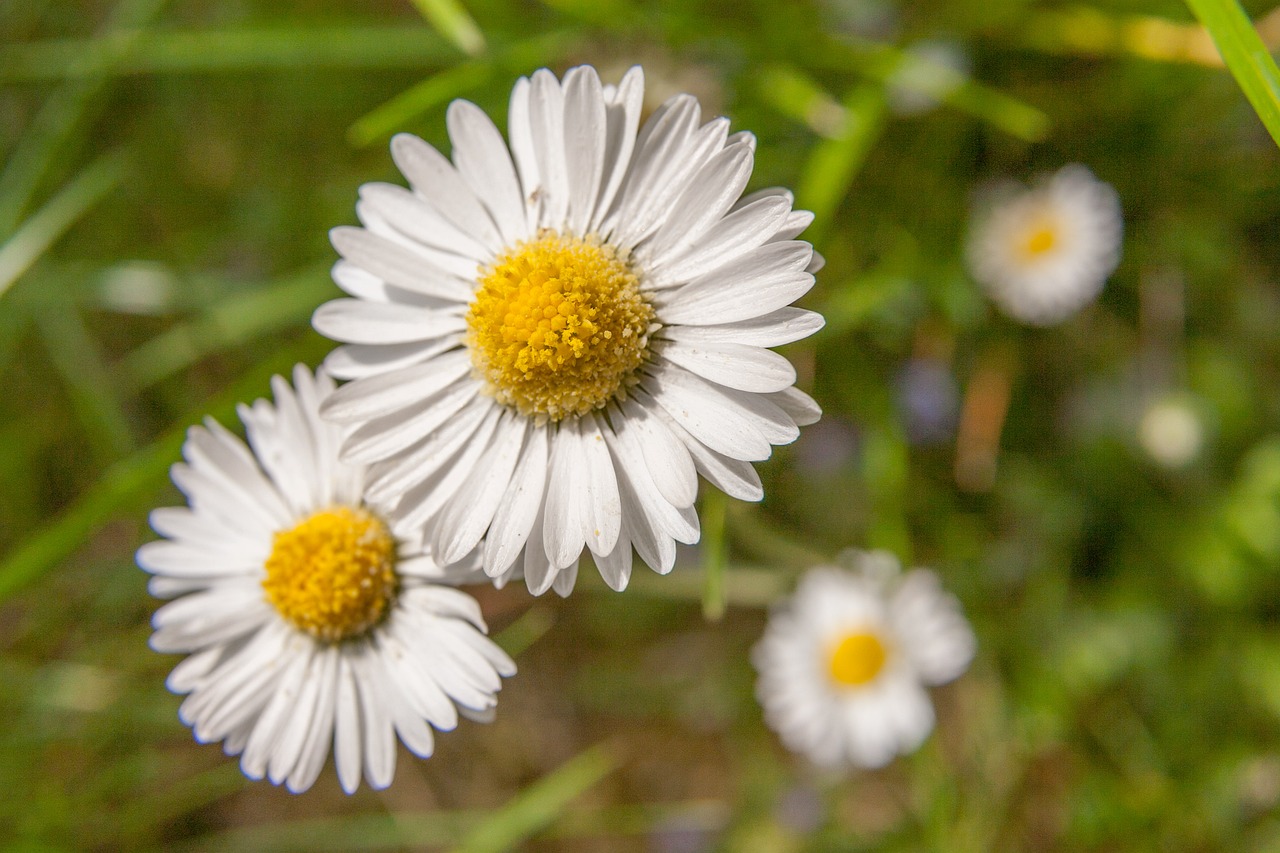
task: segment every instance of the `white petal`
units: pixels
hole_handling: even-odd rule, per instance
[[[657,408],[656,404],[650,404],[649,409],[658,411],[674,434],[685,444],[700,474],[726,494],[737,499],[754,502],[763,499],[763,489],[759,476],[750,463],[723,455],[708,447],[692,435],[665,412]]]
[[[654,371],[642,381],[642,386],[658,403],[668,415],[706,446],[737,459],[752,461],[767,459],[771,454],[772,448],[762,429],[760,419],[728,396],[728,391],[699,378],[682,369],[661,364],[659,369]]]
[[[692,344],[708,344],[733,343],[764,347],[780,346],[806,337],[821,329],[825,323],[823,316],[815,312],[793,307],[784,307],[775,311],[742,321],[720,325],[672,325],[663,327],[657,337]]]
[[[636,138],[636,131],[643,106],[644,76],[640,66],[633,66],[624,76],[617,88],[612,102],[607,105],[607,130],[605,148],[604,178],[593,219],[588,230],[597,232],[610,211],[619,188],[628,170]]]
[[[395,503],[410,489],[420,484],[456,455],[458,448],[468,441],[473,431],[496,406],[487,398],[474,398],[456,414],[447,420],[423,440],[390,462],[381,464],[370,470],[365,496],[372,502]]]
[[[499,426],[493,446],[477,463],[468,480],[458,491],[452,502],[444,509],[436,526],[434,551],[444,563],[452,563],[462,558],[476,546],[489,527],[504,495],[508,489],[528,431],[529,422],[521,416],[512,416]]]
[[[468,233],[459,229],[419,195],[399,185],[375,182],[362,185],[357,211],[370,227],[389,238],[392,233],[383,233],[384,228],[410,240],[417,252],[442,271],[466,280],[473,278],[478,265],[491,256],[491,250]]]
[[[678,256],[698,244],[711,228],[721,220],[741,194],[751,173],[753,165],[752,151],[745,144],[728,147],[717,153],[703,165],[679,197],[665,222],[654,236],[649,256],[656,259],[668,256]]]
[[[791,208],[788,198],[778,196],[768,196],[730,213],[712,226],[701,239],[680,253],[666,252],[657,255],[648,270],[648,287],[664,287],[684,283],[714,270],[767,242],[785,220]]]
[[[411,408],[365,421],[348,436],[343,446],[343,458],[349,461],[371,463],[386,459],[410,447],[430,434],[470,403],[480,391],[477,383],[461,380],[432,394],[425,395]]]
[[[506,410],[498,406],[490,406],[481,423],[463,445],[460,452],[453,458],[443,457],[429,465],[421,466],[417,474],[424,479],[402,496],[396,510],[397,522],[411,528],[426,525],[436,518],[441,509],[454,498],[463,482],[476,475],[478,459],[483,455],[495,452],[497,439],[508,431],[498,429]]]
[[[793,241],[767,244],[732,262],[681,287],[655,292],[654,303],[660,320],[665,324],[712,325],[750,319],[788,305],[808,291],[813,286],[813,276],[803,271],[813,251],[807,243]]]
[[[457,170],[487,208],[507,244],[511,245],[529,236],[520,186],[507,148],[500,133],[484,111],[471,102],[459,99],[450,104],[446,116],[449,135],[453,146],[452,156]]]
[[[564,97],[560,84],[548,69],[540,69],[532,75],[528,101],[529,119],[539,175],[543,191],[541,225],[559,230],[564,226],[569,196],[569,168],[565,161]]]
[[[688,451],[659,417],[649,409],[629,398],[619,403],[627,423],[618,426],[619,430],[635,430],[645,465],[657,489],[666,500],[676,507],[692,506],[697,494],[697,473]]]
[[[348,794],[353,794],[359,785],[362,769],[362,740],[359,698],[349,654],[343,654],[340,660],[335,697],[334,728],[334,756],[337,773],[342,788]]]
[[[436,267],[425,255],[387,237],[362,228],[341,226],[330,230],[330,238],[334,247],[344,259],[391,284],[409,291],[452,302],[468,302],[472,294],[466,282]]]
[[[472,237],[492,252],[501,251],[504,241],[483,206],[450,162],[431,145],[410,134],[400,133],[391,140],[392,158],[418,194],[460,231]]]
[[[564,112],[564,139],[566,164],[571,166],[567,171],[569,197],[568,224],[571,233],[586,234],[593,219],[595,202],[599,194],[604,164],[606,137],[606,114],[602,88],[595,70],[589,66],[579,66],[570,70],[565,76],[563,84]]]
[[[323,366],[327,373],[339,379],[357,379],[388,372],[420,363],[458,345],[462,341],[447,338],[425,343],[374,345],[350,344],[336,347],[324,359]]]
[[[548,474],[548,427],[534,426],[508,487],[495,513],[484,547],[484,564],[486,573],[494,577],[506,571],[516,560],[529,537],[540,508]]]
[[[545,517],[543,528],[546,556],[554,568],[561,569],[576,561],[586,543],[586,534],[580,521],[586,514],[582,505],[587,498],[589,469],[581,439],[578,419],[570,418],[561,421],[551,437],[550,475],[547,486]]]
[[[384,673],[384,666],[380,656],[381,649],[361,642],[352,664],[357,687],[363,726],[365,777],[373,789],[385,789],[393,779],[395,767],[395,748],[390,708],[395,700],[388,695],[397,692]]]
[[[293,793],[305,793],[314,783],[325,764],[334,735],[334,718],[336,699],[335,695],[339,656],[337,647],[330,647],[318,656],[321,665],[316,694],[316,714],[312,717],[297,764],[286,780],[286,787]]]
[[[743,391],[762,393],[780,391],[792,385],[796,379],[795,369],[786,358],[767,349],[738,343],[687,343],[672,341],[658,348],[660,357],[710,381]]]
[[[363,422],[403,410],[416,402],[437,392],[468,374],[471,368],[469,355],[464,349],[444,354],[426,363],[417,365],[351,382],[339,388],[322,403],[321,413],[326,419],[339,423]]]
[[[619,533],[621,521],[621,507],[611,454],[605,441],[600,421],[593,413],[581,417],[579,425],[579,438],[586,467],[586,496],[580,506],[583,511],[580,521],[585,542],[593,553],[607,553],[613,549]]]
[[[321,305],[313,314],[312,325],[321,334],[331,339],[354,344],[393,344],[423,341],[464,332],[466,328],[465,318],[459,314],[423,309],[405,305],[378,303],[355,299],[335,299]]]
[[[522,77],[515,82],[509,103],[508,133],[512,155],[520,180],[528,228],[532,230],[538,220],[543,192],[529,111],[529,99],[531,87],[528,78]]]
[[[796,388],[792,387],[772,394],[766,395],[768,399],[780,408],[799,426],[805,426],[817,422],[821,417],[822,411],[820,407],[810,396]]]

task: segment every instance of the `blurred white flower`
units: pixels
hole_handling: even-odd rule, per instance
[[[1158,463],[1169,468],[1179,468],[1191,463],[1199,454],[1204,440],[1204,429],[1199,414],[1187,400],[1176,396],[1169,396],[1157,400],[1150,404],[1142,416],[1138,426],[1138,439],[1144,450]]]
[[[317,409],[334,388],[332,378],[297,367],[292,388],[280,376],[273,379],[275,405],[263,399],[239,409],[252,449],[211,419],[190,430],[182,451],[186,461],[173,466],[172,477],[191,506],[156,509],[150,523],[164,538],[141,546],[137,563],[153,575],[149,590],[158,597],[175,599],[155,612],[151,645],[157,651],[190,655],[170,673],[169,688],[186,695],[178,713],[202,744],[221,740],[228,755],[240,754],[243,773],[301,792],[313,785],[332,747],[340,784],[349,793],[357,789],[362,773],[372,787],[385,788],[395,775],[396,737],[423,758],[433,753],[433,731],[454,729],[459,713],[475,719],[491,718],[501,677],[515,674],[514,662],[489,639],[477,602],[463,592],[431,581],[468,579],[467,566],[445,571],[412,539],[396,536],[364,498],[365,467],[338,461],[339,429],[320,420]]]
[[[753,661],[759,673],[756,691],[767,721],[788,747],[823,767],[879,767],[919,746],[935,725],[933,707],[925,686],[946,683],[964,672],[973,656],[976,642],[955,598],[941,588],[936,574],[919,568],[900,576],[898,560],[886,551],[856,553],[854,571],[822,566],[806,573],[792,599],[775,607],[762,638],[753,651]]]
[[[972,275],[1004,312],[1016,320],[1033,325],[1051,325],[1065,320],[1097,297],[1105,282],[1119,263],[1123,226],[1118,196],[1110,185],[1096,179],[1086,167],[1072,163],[1029,189],[1007,184],[994,188],[975,210],[966,255]]]
[[[546,68],[516,82],[510,102],[507,140],[477,105],[455,100],[447,112],[452,161],[423,140],[402,133],[392,141],[392,156],[412,187],[365,184],[357,210],[364,227],[334,228],[335,282],[352,297],[321,305],[312,321],[318,332],[344,343],[325,362],[333,375],[350,380],[324,404],[324,416],[354,429],[342,448],[344,458],[373,464],[368,493],[395,506],[398,523],[431,530],[435,554],[450,563],[482,544],[484,570],[500,584],[522,573],[532,593],[572,591],[583,550],[590,550],[605,581],[616,590],[628,585],[634,550],[656,571],[666,574],[674,565],[677,544],[698,541],[697,474],[737,499],[759,500],[764,492],[751,462],[763,460],[821,414],[815,402],[795,387],[795,367],[770,348],[807,337],[823,325],[822,316],[790,305],[812,287],[820,260],[800,235],[814,215],[794,209],[791,193],[777,187],[742,196],[753,169],[755,138],[719,118],[704,122],[696,98],[673,96],[640,127],[645,78],[637,66],[615,86],[603,86],[594,69],[581,65],[558,79]]]

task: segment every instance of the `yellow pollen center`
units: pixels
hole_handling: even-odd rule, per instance
[[[1024,240],[1023,251],[1028,257],[1037,257],[1051,251],[1058,242],[1057,230],[1053,223],[1040,223],[1028,233]]]
[[[861,686],[873,681],[883,668],[887,657],[887,651],[883,642],[876,634],[868,632],[856,632],[844,636],[834,648],[829,659],[829,669],[832,679],[838,684],[848,686]]]
[[[382,620],[396,592],[395,541],[382,521],[364,509],[340,506],[318,511],[290,529],[275,533],[271,554],[266,561],[263,585],[267,601],[293,626],[324,641],[337,641],[360,635]]]
[[[637,278],[617,251],[593,237],[578,238],[545,230],[537,239],[514,246],[481,271],[478,291],[467,316],[468,340],[474,366],[486,382],[486,390],[500,402],[526,415],[557,420],[598,409],[638,379],[637,370],[645,360],[654,310],[640,292]]]

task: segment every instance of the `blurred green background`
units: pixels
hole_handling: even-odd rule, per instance
[[[1003,0],[912,3],[889,0],[462,0],[0,0],[0,791],[0,842],[15,850],[312,850],[827,851],[1264,851],[1280,849],[1280,271],[1280,155],[1185,6],[1144,0],[1085,5]],[[385,147],[393,131],[412,130],[448,151],[442,112],[452,97],[472,98],[505,125],[506,98],[516,75],[585,62],[615,82],[630,63],[644,63],[652,104],[683,90],[760,137],[753,188],[783,183],[820,216],[808,235],[830,261],[803,305],[826,313],[825,331],[786,350],[827,415],[762,467],[767,499],[750,507],[704,496],[704,540],[667,579],[638,572],[631,589],[615,595],[587,570],[570,600],[476,588],[497,640],[516,655],[522,672],[506,684],[494,725],[462,724],[427,762],[404,753],[392,788],[343,797],[331,770],[303,797],[247,780],[217,746],[195,745],[162,681],[176,659],[146,649],[152,601],[132,560],[149,508],[181,501],[166,477],[187,426],[209,413],[234,426],[233,403],[266,394],[270,374],[320,360],[331,346],[308,328],[310,311],[334,295],[327,229],[350,222],[359,183],[399,179]],[[851,546],[889,548],[911,564],[933,566],[962,601],[980,639],[978,659],[962,680],[935,692],[941,722],[924,749],[882,771],[830,777],[787,754],[760,720],[748,657],[770,602],[790,590],[798,572]],[[1026,178],[1080,161],[1119,190],[1126,217],[1125,258],[1098,303],[1056,329],[1024,329],[993,312],[963,268],[962,247],[972,194],[993,178]],[[1265,41],[1280,45],[1280,16],[1248,3]]]

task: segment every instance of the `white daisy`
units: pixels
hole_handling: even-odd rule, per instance
[[[855,571],[824,567],[807,572],[793,597],[772,611],[763,637],[751,655],[759,674],[756,691],[768,723],[789,747],[824,767],[852,766],[874,768],[919,747],[934,725],[934,711],[925,687],[953,680],[966,669],[974,653],[975,639],[954,597],[942,590],[934,573],[917,569],[900,576],[898,560],[885,551],[855,553]]]
[[[189,507],[157,508],[150,517],[153,528],[166,538],[143,545],[136,556],[140,567],[153,574],[149,589],[157,597],[177,599],[157,609],[150,645],[157,651],[190,655],[175,667],[166,683],[175,693],[188,694],[178,713],[201,743],[223,741],[226,754],[240,754],[244,774],[301,792],[310,787],[323,767],[332,742],[338,776],[347,793],[357,789],[362,773],[373,788],[387,787],[394,774],[397,735],[413,753],[426,758],[433,750],[433,731],[453,729],[459,713],[475,719],[491,718],[501,677],[515,674],[514,662],[487,638],[479,606],[468,594],[433,582],[466,576],[441,567],[413,540],[396,536],[364,497],[365,468],[338,461],[339,429],[320,420],[317,409],[335,386],[329,376],[296,368],[293,390],[280,376],[273,379],[274,405],[264,399],[239,409],[252,449],[212,419],[190,430],[172,480],[189,498]]]
[[[1096,179],[1086,167],[1072,163],[1029,189],[1006,184],[995,189],[975,213],[967,254],[971,273],[1004,312],[1016,320],[1035,325],[1051,325],[1065,320],[1097,297],[1105,282],[1119,264],[1123,226],[1118,196],[1111,186]]]
[[[314,327],[342,343],[325,364],[334,375],[352,380],[324,404],[324,416],[355,429],[343,447],[345,458],[373,464],[369,494],[397,504],[397,516],[412,527],[430,526],[436,554],[451,562],[483,543],[483,569],[500,583],[522,572],[531,591],[570,593],[585,546],[613,589],[627,586],[633,551],[658,572],[672,569],[676,544],[698,540],[697,472],[734,498],[760,500],[762,485],[752,466],[820,416],[815,402],[795,388],[792,364],[767,348],[795,341],[822,327],[821,315],[788,306],[811,287],[819,260],[808,243],[794,239],[813,219],[779,188],[740,197],[753,168],[754,137],[729,131],[727,118],[702,123],[697,100],[685,94],[668,100],[637,133],[643,95],[643,73],[634,67],[616,87],[602,85],[591,67],[577,67],[560,81],[546,69],[516,82],[510,102],[509,144],[475,104],[455,100],[447,114],[453,162],[418,137],[398,135],[391,154],[411,186],[363,185],[356,211],[364,226],[334,229],[335,282],[354,298],[334,300],[315,312]]]

